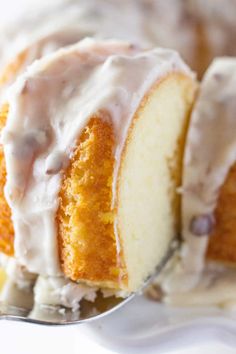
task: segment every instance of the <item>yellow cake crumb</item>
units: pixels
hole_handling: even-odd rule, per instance
[[[93,117],[85,129],[83,130],[69,167],[65,173],[60,194],[60,204],[58,212],[60,256],[64,273],[73,280],[83,280],[97,282],[107,281],[113,283],[119,282],[119,268],[117,262],[117,256],[116,241],[113,228],[114,216],[111,205],[112,201],[112,180],[114,165],[114,158],[113,153],[114,141],[113,130],[109,123],[99,117]]]
[[[10,256],[14,255],[14,231],[12,222],[11,217],[11,211],[5,198],[4,192],[4,188],[6,181],[6,168],[3,148],[0,144],[0,216],[1,214],[0,223],[0,251]],[[6,66],[2,73],[0,77],[0,86],[8,85],[15,79],[17,75],[22,69],[25,63],[27,55],[27,51],[25,50],[18,54],[15,59]],[[9,105],[6,103],[2,105],[0,112],[0,132],[5,126],[9,109]]]
[[[0,85],[4,85],[13,81],[20,72],[26,61],[27,55],[27,50],[23,50],[25,51],[20,52],[13,61],[10,62],[4,69],[2,74],[0,78]]]
[[[210,236],[207,253],[207,258],[211,260],[218,261],[231,264],[236,264],[236,251],[235,253],[236,245],[236,207],[235,209],[236,201],[236,164],[234,164],[230,170],[226,179],[223,185],[220,190],[217,206],[215,212],[215,225],[214,230],[211,236]]]
[[[6,281],[7,277],[7,275],[4,269],[2,268],[0,268],[0,291],[1,291]]]
[[[13,225],[11,219],[11,211],[5,198],[4,191],[6,180],[6,168],[4,154],[2,145],[0,145],[0,216],[1,214],[0,223],[0,251],[10,256],[14,254],[14,232]],[[8,105],[4,104],[0,112],[0,131],[2,130],[6,123],[7,116],[8,112]]]

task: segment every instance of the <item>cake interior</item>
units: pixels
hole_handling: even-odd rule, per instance
[[[98,116],[91,118],[89,123],[82,132],[69,167],[66,172],[64,177],[60,194],[60,204],[57,216],[59,228],[59,244],[60,256],[64,273],[72,280],[84,280],[101,284],[115,288],[119,278],[119,270],[117,266],[117,260],[116,239],[113,231],[114,211],[112,211],[112,176],[114,165],[114,158],[113,154],[114,142],[114,134],[111,126],[104,118],[104,112],[102,116]]]
[[[128,289],[137,290],[145,279],[163,259],[173,238],[178,237],[180,229],[180,196],[177,192],[177,188],[181,185],[182,163],[183,152],[188,122],[194,95],[194,90],[192,81],[184,76],[176,73],[158,82],[144,99],[133,121],[123,154],[123,158],[120,170],[120,176],[118,190],[118,222],[119,232],[123,247],[128,276]]]
[[[7,277],[7,275],[4,269],[5,268],[0,267],[0,291],[1,291],[6,281]]]
[[[65,174],[60,195],[60,205],[58,213],[61,256],[64,273],[74,281],[82,281],[95,285],[125,290],[129,292],[137,290],[146,278],[160,262],[165,255],[172,239],[178,235],[180,214],[180,197],[175,189],[181,185],[181,175],[183,148],[195,88],[191,79],[182,74],[175,73],[168,76],[155,84],[142,101],[132,121],[121,157],[115,195],[116,205],[112,210],[112,184],[114,176],[114,134],[106,119],[93,117],[81,135],[72,160]]]

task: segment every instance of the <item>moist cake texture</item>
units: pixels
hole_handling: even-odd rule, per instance
[[[235,292],[234,285],[236,276],[235,269],[235,259],[234,248],[236,243],[235,222],[235,159],[236,155],[235,120],[236,102],[235,98],[236,76],[236,58],[219,58],[214,60],[204,77],[196,103],[194,107],[187,137],[183,170],[182,207],[183,243],[180,250],[160,278],[165,300],[171,304],[180,305],[209,305],[231,306],[235,304]]]
[[[130,292],[138,289],[146,278],[165,255],[171,241],[179,231],[179,195],[175,192],[181,181],[182,155],[188,121],[197,86],[191,72],[174,51],[161,49],[146,51],[124,42],[98,41],[87,39],[67,49],[63,49],[40,60],[28,68],[25,74],[21,75],[10,89],[8,97],[9,111],[7,122],[2,134],[7,171],[7,183],[5,189],[7,200],[12,210],[12,216],[15,232],[15,257],[28,271],[45,276],[60,276],[64,273],[68,278],[95,286],[122,289]],[[146,243],[146,231],[150,242]]]

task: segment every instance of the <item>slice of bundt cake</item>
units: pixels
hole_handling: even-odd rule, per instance
[[[224,57],[215,59],[206,73],[200,86],[199,95],[194,106],[187,135],[183,170],[182,201],[182,227],[183,243],[180,250],[169,263],[157,281],[161,288],[163,301],[173,305],[184,306],[198,305],[202,306],[217,305],[221,307],[235,307],[235,288],[236,274],[235,269],[236,259],[235,255],[236,239],[235,207],[236,199],[235,179],[236,141],[236,126],[235,122],[236,102],[235,88],[236,84],[236,59]],[[155,287],[149,290],[149,295],[156,296]]]
[[[159,49],[144,51],[127,43],[110,41],[96,41],[88,39],[46,57],[34,64],[18,79],[9,92],[9,112],[6,126],[2,134],[7,170],[6,196],[11,208],[15,232],[15,255],[19,263],[32,272],[48,276],[62,275],[61,271],[72,280],[85,282],[90,285],[135,291],[165,256],[171,241],[179,232],[180,198],[176,191],[181,182],[182,156],[189,116],[196,89],[196,83],[193,76],[175,51]]]
[[[236,245],[235,218],[234,202],[236,197],[234,182],[235,171],[236,131],[235,119],[236,103],[235,97],[236,73],[236,58],[223,58],[215,60],[206,73],[201,88],[199,97],[193,113],[187,141],[183,185],[183,233],[186,244],[186,265],[194,270],[202,270],[204,266],[204,258],[211,259],[221,262],[235,263],[236,259],[234,249]]]

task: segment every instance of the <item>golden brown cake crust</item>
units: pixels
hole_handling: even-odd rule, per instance
[[[236,207],[235,209],[236,201],[236,164],[234,164],[230,170],[224,184],[220,190],[217,206],[215,212],[215,221],[216,221],[213,233],[210,237],[209,242],[206,258],[208,259],[229,264],[236,265]]]
[[[0,251],[10,256],[14,255],[14,231],[12,222],[11,217],[11,211],[5,198],[4,192],[4,188],[6,181],[6,168],[4,154],[2,145],[0,145],[0,216],[1,214],[0,223]],[[23,51],[16,56],[15,60],[6,66],[0,78],[0,86],[4,86],[10,84],[14,79],[22,68],[25,62],[27,54],[27,51]],[[9,107],[6,103],[2,105],[0,113],[0,132],[4,127],[6,123]]]
[[[59,248],[62,268],[66,276],[75,281],[80,280],[97,283],[106,282],[108,286],[119,287],[120,273],[121,265],[117,256],[117,252],[116,239],[114,233],[114,215],[111,209],[112,201],[112,183],[114,164],[114,139],[112,126],[103,118],[97,116],[90,118],[90,121],[82,133],[69,166],[65,173],[60,193],[60,204],[57,216],[59,231]]]
[[[14,248],[14,232],[12,223],[11,218],[11,211],[5,198],[4,192],[4,188],[6,180],[6,168],[4,154],[2,145],[0,145],[0,216],[1,214],[0,223],[0,251],[8,255],[13,255],[14,251],[13,246]],[[5,125],[7,117],[8,111],[8,104],[3,104],[0,114],[0,132]]]
[[[196,16],[190,19],[194,25],[196,45],[196,54],[195,59],[192,64],[193,69],[196,71],[199,78],[202,78],[204,73],[212,60],[212,55],[210,47],[210,44],[207,39],[206,28],[206,27],[201,17],[196,15]]]
[[[23,66],[26,61],[27,57],[27,50],[24,50],[17,55],[16,58],[5,67],[3,72],[0,78],[0,85],[3,85],[8,84],[13,81],[22,69]]]

